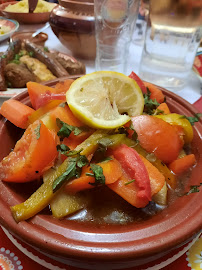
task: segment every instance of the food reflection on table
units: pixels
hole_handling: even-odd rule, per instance
[[[22,40],[16,40],[11,42],[6,52],[2,53],[0,61],[1,70],[0,90],[5,90],[8,88],[21,88],[26,87],[26,83],[30,81],[41,82],[45,82],[53,79],[70,75],[81,74],[85,74],[85,66],[80,62],[64,54],[62,54],[56,51],[51,51],[46,47],[39,46],[32,42],[28,40],[20,41]]]
[[[139,222],[149,218],[170,205],[179,196],[183,196],[199,191],[200,184],[189,189],[188,183],[191,170],[196,164],[196,159],[190,145],[193,138],[192,124],[199,120],[199,115],[188,117],[171,112],[165,101],[165,97],[160,89],[152,84],[144,83],[133,73],[128,77],[115,72],[96,72],[75,80],[67,80],[58,84],[53,88],[33,82],[27,84],[29,96],[32,104],[32,108],[16,100],[7,100],[1,107],[1,114],[18,127],[26,129],[23,136],[17,143],[13,151],[0,162],[0,179],[7,182],[28,182],[41,178],[40,186],[25,202],[11,207],[12,213],[17,222],[30,218],[50,204],[53,216],[59,218],[72,214],[74,219],[104,223],[118,223]],[[86,210],[85,216],[76,215],[81,208]]]

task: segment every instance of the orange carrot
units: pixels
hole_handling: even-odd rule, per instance
[[[86,173],[92,173],[89,166],[88,167],[84,167],[82,173],[81,177],[76,179],[71,182],[68,183],[65,187],[66,192],[73,194],[85,189],[89,189],[94,188],[94,185],[88,183],[95,183],[95,178],[91,176],[86,175]],[[121,176],[122,174],[122,170],[120,165],[118,161],[114,159],[113,159],[106,162],[103,162],[96,164],[102,167],[104,176],[105,176],[105,184],[107,185],[113,183],[118,180]]]
[[[28,118],[35,110],[24,104],[19,101],[13,99],[9,99],[3,103],[0,109],[0,113],[12,123],[18,127],[23,129],[27,128],[28,124]]]
[[[161,190],[165,182],[165,178],[163,174],[153,165],[145,158],[144,157],[140,155],[141,158],[147,170],[149,176],[151,189],[151,194],[152,196],[157,193]]]
[[[168,106],[165,102],[161,103],[157,108],[159,110],[163,111],[164,114],[170,114],[171,113]]]
[[[147,88],[148,86],[148,88],[151,93],[151,94],[150,98],[154,100],[155,99],[156,99],[158,103],[163,103],[164,101],[165,96],[164,95],[160,89],[159,90],[158,86],[154,85],[153,84],[148,82],[144,82],[144,84]]]
[[[168,165],[169,169],[175,173],[177,175],[181,174],[190,168],[196,163],[196,159],[194,154],[190,154],[188,155],[187,155],[179,159],[175,160]]]

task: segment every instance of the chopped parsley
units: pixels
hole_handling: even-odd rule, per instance
[[[125,183],[124,185],[128,185],[136,181],[134,180],[136,179],[132,179],[131,181]]]
[[[202,117],[202,113],[196,113],[193,117],[189,117],[185,116],[184,115],[179,118],[184,118],[188,120],[193,127],[194,123],[199,121],[200,117]]]
[[[147,94],[142,95],[144,96],[144,112],[150,115],[154,115],[153,114],[157,108],[160,104],[158,103],[156,99],[154,99],[154,100],[150,98],[151,94],[151,91],[150,93],[148,86],[147,89]]]
[[[65,172],[57,178],[54,181],[52,186],[53,192],[54,193],[58,190],[59,190],[62,185],[73,179],[78,178],[80,177],[82,169],[82,167],[88,164],[89,163],[87,158],[83,155],[79,155],[81,154],[79,153],[75,156],[74,154],[74,157],[69,157],[68,160],[68,165]]]
[[[87,129],[86,127],[76,127],[68,124],[62,121],[58,118],[56,118],[56,122],[58,126],[59,128],[60,126],[60,129],[57,134],[59,134],[57,135],[63,138],[68,137],[70,136],[71,132],[73,132],[75,136],[76,136],[83,132],[84,131],[88,130]]]
[[[105,183],[105,176],[104,176],[102,167],[96,164],[91,164],[90,166],[93,173],[94,179],[95,177],[95,182],[93,183],[89,182],[89,184],[95,186],[104,185]]]
[[[7,56],[7,54],[6,56],[5,54],[0,57],[3,58],[3,59],[8,57]]]
[[[198,184],[200,185],[192,185],[190,186],[190,190],[186,193],[183,195],[188,195],[192,193],[195,193],[201,191],[199,189],[202,185],[202,183]]]
[[[49,52],[48,46],[47,48],[46,46],[43,48],[45,52]]]
[[[30,55],[28,56],[33,57],[34,55],[34,53],[35,52],[31,51],[27,53]]]

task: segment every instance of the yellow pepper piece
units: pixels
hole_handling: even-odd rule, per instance
[[[52,100],[48,102],[48,103],[41,107],[30,115],[28,119],[30,124],[31,123],[32,123],[39,119],[51,110],[56,107],[63,102],[65,101],[59,100]]]
[[[181,115],[174,113],[170,114],[164,115],[155,115],[155,117],[160,118],[165,121],[171,124],[172,125],[176,125],[181,126],[184,130],[185,135],[184,136],[184,140],[185,144],[190,144],[193,139],[193,129],[189,121]]]
[[[48,179],[24,202],[20,204],[11,207],[12,214],[16,221],[17,222],[28,219],[29,218],[33,216],[39,212],[47,206],[57,193],[53,193],[52,186],[54,180],[64,173],[66,171],[68,164],[68,158],[51,174],[50,174]],[[79,145],[77,146],[75,150],[77,151],[81,149],[83,149],[81,153],[83,155],[89,156],[91,154],[95,151],[98,146],[97,143],[99,139],[107,135],[107,131],[101,131],[99,130],[95,132],[83,142]]]

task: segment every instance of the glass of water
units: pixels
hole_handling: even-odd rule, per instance
[[[125,73],[127,69],[127,66],[129,54],[129,47],[131,42],[132,36],[133,31],[135,26],[139,8],[139,0],[94,0],[95,20],[96,44],[96,70],[110,70]]]
[[[174,91],[184,87],[190,74],[202,34],[202,2],[193,0],[150,0],[150,8],[143,52],[139,72],[140,77],[145,80],[169,89]]]

